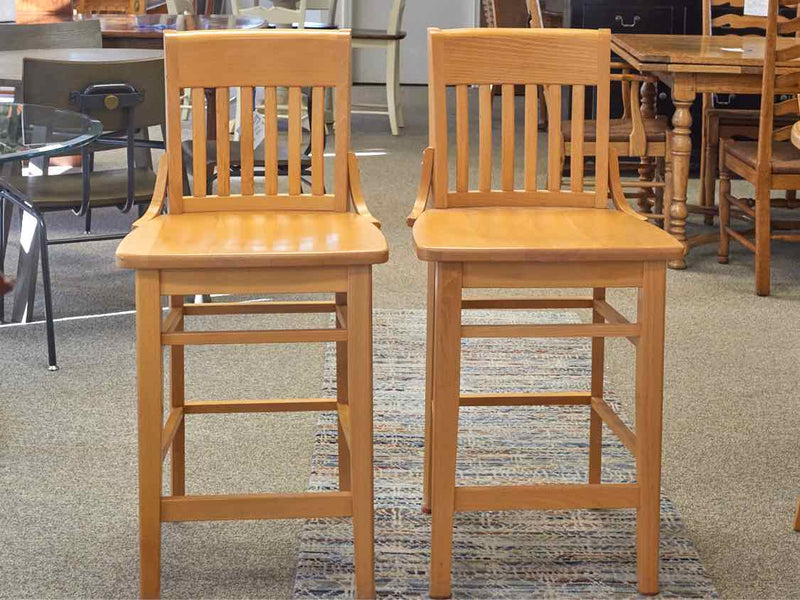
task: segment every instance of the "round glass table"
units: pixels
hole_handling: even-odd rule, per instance
[[[4,271],[8,227],[13,207],[19,208],[22,213],[17,281],[14,290],[13,321],[31,321],[39,256],[42,263],[49,369],[57,369],[45,223],[41,213],[22,193],[8,184],[2,175],[10,173],[11,163],[29,159],[33,163],[52,155],[68,153],[96,139],[103,132],[101,123],[82,114],[39,105],[8,103],[0,103],[0,274]],[[2,294],[0,297],[0,321],[4,320],[4,307]]]

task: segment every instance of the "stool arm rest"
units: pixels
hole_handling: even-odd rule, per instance
[[[168,168],[168,157],[166,153],[161,157],[159,162],[156,181],[151,202],[145,214],[132,224],[132,228],[136,228],[157,217],[162,213],[165,203],[167,186]]]
[[[434,152],[434,148],[428,147],[423,152],[421,167],[421,176],[419,185],[417,191],[417,195],[415,203],[411,212],[406,219],[407,226],[412,227],[416,221],[425,209],[429,198],[432,181]]]
[[[625,196],[621,183],[621,178],[619,164],[619,153],[614,149],[609,147],[609,187],[613,204],[616,210],[642,221],[646,221],[648,219],[631,208]]]
[[[372,215],[367,206],[365,201],[361,184],[360,170],[357,157],[351,150],[348,154],[349,191],[356,213],[368,219],[376,228],[381,229],[381,223]]]

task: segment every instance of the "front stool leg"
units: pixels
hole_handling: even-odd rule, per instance
[[[345,435],[341,418],[337,415],[338,432],[337,436],[338,446],[338,465],[339,487],[340,491],[351,491],[351,453]],[[337,403],[342,404],[348,404],[348,393],[347,380],[348,376],[347,359],[348,346],[346,342],[336,342]],[[335,300],[337,311],[336,324],[337,328],[346,328],[346,322],[339,316],[346,314],[347,306],[347,293],[335,293]]]
[[[656,594],[659,590],[660,489],[661,465],[663,379],[665,324],[665,264],[657,262],[648,262],[644,264],[643,283],[639,290],[637,315],[641,330],[636,350],[635,382],[636,386],[635,419],[637,441],[637,477],[640,488],[640,502],[637,513],[637,567],[639,592],[643,594]]]
[[[140,598],[159,598],[160,554],[160,508],[162,467],[161,458],[162,408],[162,382],[161,307],[158,271],[136,271],[136,300],[138,419],[139,499],[140,583]]]
[[[428,262],[427,326],[426,357],[425,420],[425,428],[424,451],[423,497],[422,512],[430,515],[431,509],[431,471],[432,449],[432,401],[434,374],[435,301],[436,263]]]
[[[434,361],[433,370],[436,374],[433,383],[432,408],[433,421],[432,438],[435,444],[432,448],[431,499],[432,505],[430,591],[431,598],[449,598],[451,593],[453,524],[460,384],[461,311],[462,289],[462,265],[458,263],[436,263],[436,294],[434,310],[435,327],[434,338]]]
[[[374,519],[372,426],[373,428],[372,377],[372,289],[370,266],[350,267],[348,276],[347,309],[347,387],[350,412],[351,436],[351,477],[353,512],[356,598],[375,598],[374,565]]]

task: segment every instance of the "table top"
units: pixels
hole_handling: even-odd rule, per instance
[[[55,109],[50,107],[28,104],[0,104],[0,162],[50,155],[81,146],[97,138],[102,132],[102,124],[80,113]]]
[[[671,72],[760,73],[764,60],[765,39],[757,37],[679,35],[616,34],[612,36],[612,49],[637,68],[644,66],[649,70],[660,70]],[[778,62],[779,70],[784,69],[795,70],[800,69],[800,60]],[[794,38],[778,38],[778,49],[798,43]]]
[[[85,62],[98,62],[158,58],[163,57],[163,52],[159,50],[154,50],[119,48],[61,48],[57,49],[34,49],[0,52],[0,85],[12,87],[19,85],[22,80],[23,66],[23,61],[25,57],[45,59],[71,60]]]
[[[100,21],[103,37],[161,37],[165,31],[170,30],[183,31],[233,29],[255,29],[263,27],[265,23],[264,19],[253,17],[238,17],[230,15],[179,15],[148,14],[144,15],[109,15],[75,16],[75,19],[96,19]]]

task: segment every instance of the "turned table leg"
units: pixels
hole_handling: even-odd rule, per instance
[[[656,102],[657,94],[656,83],[649,81],[645,81],[641,87],[641,101],[640,110],[642,117],[646,120],[655,118],[657,113],[657,106]],[[640,180],[646,182],[653,181],[656,168],[656,162],[654,158],[650,157],[641,157],[638,171]],[[652,212],[650,198],[645,194],[654,189],[642,187],[642,193],[637,202],[639,212],[648,213]]]
[[[673,198],[670,208],[670,222],[669,231],[674,237],[685,245],[686,241],[687,193],[691,152],[691,130],[692,120],[690,109],[695,97],[695,92],[691,87],[682,85],[676,80],[672,93],[673,99],[676,109],[672,119],[673,129],[672,144],[673,178],[672,182]],[[669,262],[669,267],[675,269],[685,269],[686,265],[684,257]]]

